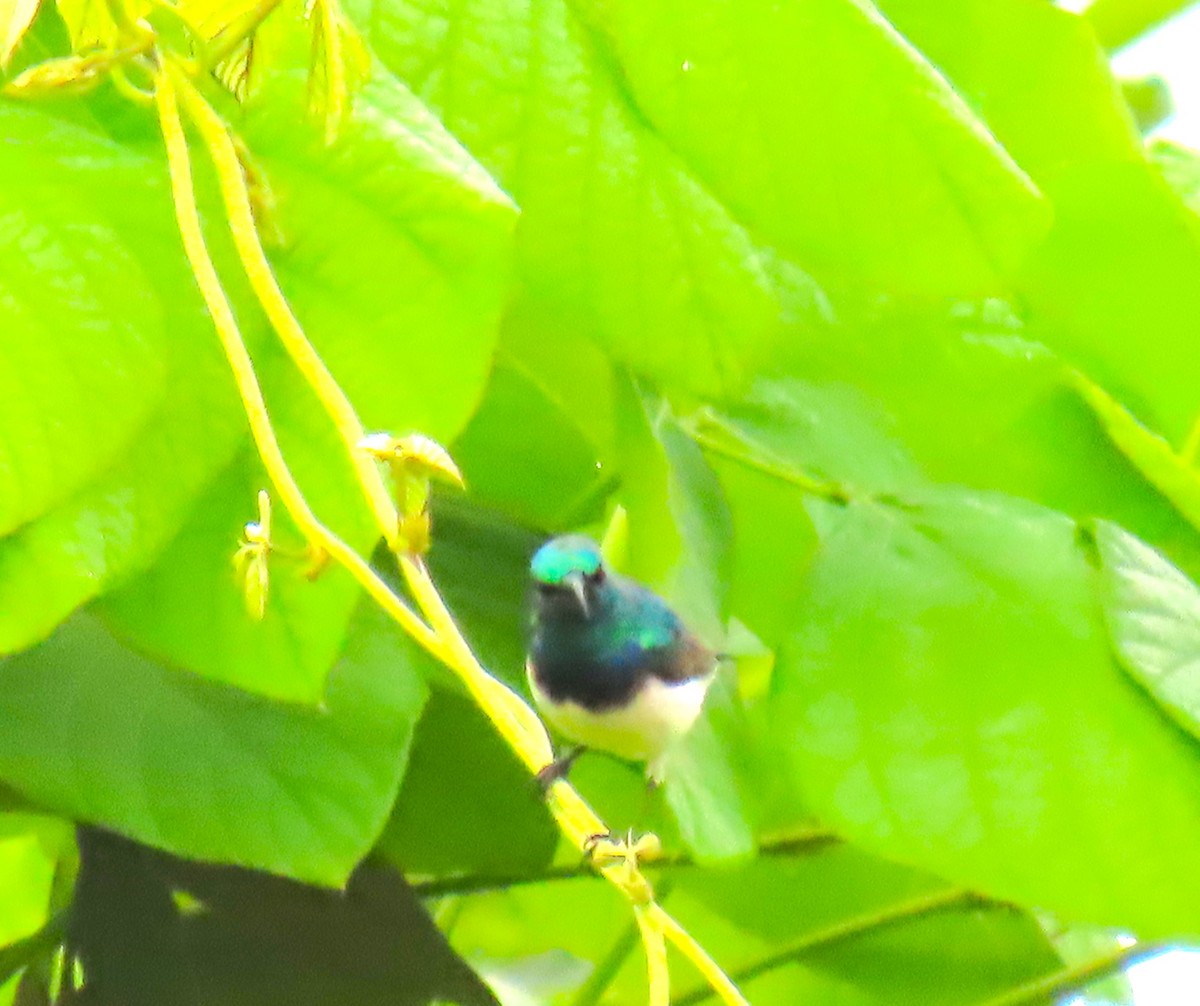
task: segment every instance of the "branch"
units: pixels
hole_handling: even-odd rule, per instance
[[[578,864],[553,867],[536,874],[493,876],[468,875],[443,878],[413,884],[412,888],[419,897],[432,898],[453,895],[482,893],[535,884],[596,876],[590,864],[582,862]],[[815,827],[761,841],[757,850],[760,857],[783,857],[816,853],[832,845],[840,844],[842,840],[838,835],[825,829]],[[694,859],[687,853],[665,855],[642,863],[644,867],[658,873],[695,866]]]

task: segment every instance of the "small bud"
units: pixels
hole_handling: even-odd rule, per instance
[[[394,488],[401,513],[397,531],[397,542],[408,552],[419,555],[427,553],[430,543],[430,523],[428,505],[431,479],[436,478],[462,487],[464,483],[460,470],[443,447],[428,437],[418,434],[397,438],[385,433],[372,433],[360,439],[358,447],[388,464],[393,476]]]
[[[258,492],[258,520],[247,523],[244,528],[244,533],[233,558],[236,576],[240,581],[247,610],[253,619],[260,620],[265,616],[266,604],[269,591],[269,568],[268,561],[270,552],[271,512],[270,497],[265,489]]]
[[[463,487],[464,481],[461,472],[447,451],[435,441],[421,434],[413,434],[400,438],[384,433],[374,433],[364,436],[358,443],[359,448],[392,465],[402,464],[413,474],[423,474],[437,477],[444,481]]]
[[[16,97],[69,96],[83,94],[93,89],[113,66],[114,58],[110,53],[104,52],[82,56],[74,55],[49,60],[28,68],[3,87],[4,93]]]

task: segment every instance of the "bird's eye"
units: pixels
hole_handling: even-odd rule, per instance
[[[603,567],[598,567],[595,571],[587,575],[586,579],[590,584],[597,585],[603,583],[605,576],[605,572]]]
[[[555,588],[551,585],[547,583],[538,581],[536,584],[536,589],[539,594],[545,596],[554,592]]]

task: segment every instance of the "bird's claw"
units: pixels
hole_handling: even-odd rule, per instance
[[[654,891],[649,881],[639,870],[640,861],[657,858],[662,852],[661,842],[654,833],[646,833],[635,839],[631,828],[624,839],[616,838],[610,834],[590,836],[584,843],[584,850],[593,866],[604,871],[609,878],[616,881],[635,904],[646,905],[654,899]]]
[[[591,835],[583,844],[583,849],[593,863],[601,867],[624,863],[635,867],[641,861],[653,860],[662,854],[661,840],[653,833],[645,833],[635,838],[631,828],[624,838],[618,838],[609,833]]]
[[[546,765],[535,774],[535,781],[544,795],[555,782],[566,778],[575,761],[585,749],[581,747],[577,747]]]

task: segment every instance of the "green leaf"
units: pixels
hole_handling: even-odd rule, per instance
[[[731,535],[730,515],[718,480],[697,446],[683,433],[667,402],[635,384],[625,383],[618,394],[618,463],[622,478],[618,498],[628,514],[628,540],[618,568],[658,590],[674,604],[691,627],[713,648],[718,648],[724,629]]]
[[[787,1006],[809,1002],[837,1006],[908,1006],[913,1003],[971,1006],[1018,983],[1051,972],[1057,961],[1033,920],[1005,906],[977,904],[933,877],[877,859],[846,845],[782,850],[736,867],[713,870],[676,865],[651,870],[665,906],[735,979],[749,968],[755,976],[738,981],[742,993],[757,1006]],[[519,886],[460,898],[452,938],[455,948],[470,961],[555,960],[565,963],[592,962],[594,974],[573,997],[560,995],[549,1001],[619,1004],[641,1001],[645,995],[645,962],[626,907],[602,882],[583,877]],[[699,1002],[706,984],[676,957],[672,963],[672,1001]],[[562,919],[584,919],[587,925],[563,926]]]
[[[228,375],[215,344],[201,342],[197,332],[189,330],[186,311],[181,310],[170,362],[172,374],[167,400],[151,419],[145,433],[110,471],[55,509],[0,542],[0,653],[17,651],[46,636],[76,608],[100,594],[123,577],[148,565],[183,523],[194,497],[233,454],[242,436]]]
[[[305,556],[303,540],[281,513],[273,516],[273,537],[282,550],[269,556],[269,589],[264,619],[258,620],[248,612],[243,585],[236,577],[232,559],[244,524],[257,518],[253,508],[257,489],[270,484],[256,459],[242,455],[227,469],[199,500],[190,519],[151,569],[104,598],[96,609],[113,630],[161,660],[210,679],[281,700],[318,705],[324,694],[326,677],[341,650],[360,591],[348,572],[333,564],[314,581],[305,574],[313,561]],[[358,502],[342,481],[343,505],[334,509],[334,515],[344,517],[348,506]],[[327,438],[324,447],[337,449]],[[332,496],[328,489],[322,495],[325,501]]]
[[[780,656],[775,682],[775,712],[793,752],[793,765],[820,815],[871,849],[928,867],[977,889],[1056,911],[1066,919],[1126,926],[1147,937],[1196,927],[1196,890],[1180,882],[1200,813],[1196,747],[1172,729],[1128,684],[1110,656],[1095,597],[1094,576],[1071,521],[1042,508],[1000,496],[945,489],[906,494],[902,500],[812,505],[822,540],[797,610],[794,635]],[[1151,787],[1157,796],[1153,822],[1144,813],[1144,795]]]
[[[782,5],[756,0],[735,5],[715,2],[640,3],[635,0],[576,0],[574,5],[611,46],[630,87],[631,100],[658,135],[754,235],[802,265],[910,294],[967,296],[996,291],[1043,234],[1050,218],[1036,188],[940,75],[868,4],[828,0]]]
[[[565,328],[581,329],[618,359],[662,382],[716,395],[737,389],[778,343],[782,281],[775,264],[631,101],[623,78],[563,0],[530,7],[521,0],[508,0],[485,7],[359,1],[348,8],[383,62],[439,113],[446,125],[517,200],[522,209],[517,257],[522,289],[512,309],[550,333]]]
[[[1038,0],[1010,0],[1002,5],[980,0],[880,0],[878,7],[897,29],[945,74],[965,101],[979,114],[1016,162],[1042,185],[1073,164],[1091,160],[1137,160],[1142,147],[1119,86],[1089,25],[1079,16]]]
[[[713,455],[709,459],[729,508],[735,544],[729,576],[729,610],[762,640],[774,644],[785,631],[792,613],[803,570],[807,567],[816,543],[813,528],[803,517],[804,490],[743,462]]]
[[[731,732],[726,721],[734,717],[732,689],[722,680],[711,686],[702,718],[668,753],[664,768],[666,801],[678,825],[680,836],[686,848],[702,863],[720,862],[751,855],[755,845],[735,771],[739,749],[731,743]]]
[[[53,119],[33,109],[8,103],[0,107],[2,130],[11,140],[0,152],[0,210],[7,221],[0,242],[4,260],[4,295],[0,302],[0,423],[7,434],[0,442],[0,534],[8,534],[53,507],[121,460],[122,452],[161,405],[169,373],[163,357],[169,345],[163,315],[165,304],[134,247],[139,235],[132,229],[158,209],[170,212],[158,193],[139,188],[146,162],[112,142]],[[168,224],[140,235],[161,249],[171,236]],[[129,200],[110,200],[111,191],[138,189]]]
[[[786,370],[804,381],[762,381],[746,404],[725,412],[776,454],[791,458],[812,473],[853,488],[896,490],[921,479],[999,491],[1036,501],[1082,520],[1102,515],[1168,552],[1186,570],[1200,569],[1200,538],[1180,513],[1135,471],[1135,462],[1106,434],[1098,416],[1080,400],[1078,377],[1049,348],[1031,338],[1005,304],[993,302],[956,308],[946,315],[895,308],[846,314],[844,329],[816,335],[795,347]],[[770,530],[780,537],[794,527],[783,501]],[[787,486],[782,480],[775,491],[782,496]]]
[[[1130,406],[1169,441],[1180,442],[1190,428],[1195,410],[1194,389],[1200,370],[1190,349],[1194,335],[1193,321],[1200,313],[1200,231],[1188,209],[1144,163],[1096,162],[1065,171],[1055,186],[1056,223],[1048,239],[1029,265],[1021,284],[1028,306],[1031,334],[1047,343]],[[1155,332],[1154,339],[1144,342],[1130,337],[1131,332]]]
[[[6,946],[33,935],[47,921],[55,870],[72,840],[71,828],[60,819],[26,812],[6,812],[0,815],[0,878],[0,946]]]
[[[24,524],[0,541],[0,653],[13,652],[45,637],[61,619],[124,575],[148,564],[183,521],[193,497],[232,455],[243,430],[226,367],[181,252],[160,159],[139,155],[83,127],[9,104],[0,111],[13,142],[3,152],[17,174],[5,191],[23,203],[22,213],[47,255],[10,254],[5,277],[28,291],[22,297],[50,296],[42,315],[54,328],[53,351],[26,395],[14,388],[4,398],[11,408],[37,406],[43,422],[62,416],[60,430],[42,435],[15,411],[4,416],[5,444],[26,443],[42,454],[40,462],[29,458],[20,473],[31,494],[19,504]],[[37,362],[36,330],[14,320],[13,335],[28,342],[14,359]],[[69,239],[73,254],[65,259],[54,243]],[[38,404],[35,388],[59,390]],[[62,238],[53,237],[55,226],[68,228]]]
[[[1099,521],[1093,530],[1101,564],[1105,616],[1114,647],[1123,667],[1183,729],[1200,739],[1200,589],[1159,554],[1117,526]]]
[[[249,109],[245,130],[275,200],[274,213],[285,239],[274,255],[283,288],[312,341],[369,428],[403,434],[415,429],[447,443],[461,430],[477,403],[487,380],[501,311],[507,296],[516,208],[509,198],[409,90],[386,73],[377,73],[357,95],[337,144],[327,147],[318,126],[305,120],[303,77],[281,74]]]
[[[479,409],[453,446],[453,454],[464,475],[471,498],[504,512],[519,523],[546,528],[566,528],[595,516],[596,503],[604,491],[606,479],[595,448],[576,424],[576,418],[520,368],[506,363],[496,366]]]
[[[52,949],[40,935],[49,920],[56,873],[72,843],[72,831],[67,823],[59,819],[23,812],[0,812],[0,948],[0,1002],[7,1006],[14,1001],[20,980],[19,972],[39,956]]]
[[[1111,50],[1119,50],[1153,28],[1179,13],[1189,5],[1189,0],[1108,0],[1095,0],[1086,10],[1086,16],[1105,48]]]
[[[151,662],[114,641],[91,617],[78,616],[41,646],[0,664],[0,714],[11,725],[0,740],[0,778],[23,795],[66,816],[95,823],[180,855],[259,868],[326,885],[341,885],[381,831],[398,787],[412,731],[426,696],[424,686],[411,669],[410,644],[378,611],[364,605],[342,658],[332,671],[323,709],[285,707]]]
[[[698,938],[725,951],[724,965],[741,980],[742,991],[752,1002],[766,1006],[800,1002],[848,1004],[976,1004],[1015,985],[1053,971],[1058,961],[1034,920],[1005,906],[983,903],[929,875],[872,857],[848,845],[835,845],[799,853],[761,858],[734,870],[681,872],[671,908]],[[698,982],[690,982],[679,990],[699,990]],[[693,1001],[687,991],[679,999]]]
[[[407,873],[440,876],[464,874],[487,877],[524,876],[546,868],[553,856],[560,836],[535,782],[481,711],[469,699],[435,690],[419,724],[405,778],[391,818],[381,838],[378,849]]]
[[[1192,370],[1192,321],[1200,310],[1200,232],[1147,162],[1130,115],[1103,52],[1087,24],[1075,15],[1034,0],[1017,0],[1011,3],[881,0],[883,10],[943,71],[979,112],[1021,166],[1030,173],[1054,206],[1054,223],[1044,244],[1022,270],[1017,283],[1030,333],[1111,390],[1172,441],[1182,437],[1191,421],[1198,370]],[[1154,331],[1151,340],[1133,339],[1129,333]],[[1028,58],[1013,62],[1016,50]]]

